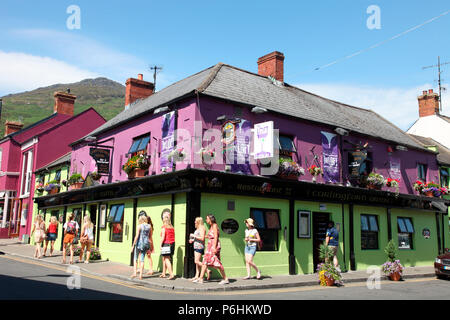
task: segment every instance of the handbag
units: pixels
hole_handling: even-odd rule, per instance
[[[169,245],[167,246],[163,246],[161,249],[161,255],[170,255],[171,253],[171,246]]]

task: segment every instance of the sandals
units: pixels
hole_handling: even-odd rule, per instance
[[[166,275],[161,274],[159,277],[162,278],[166,278]]]
[[[210,276],[212,271],[208,269],[207,270],[207,280],[209,281],[210,280]]]
[[[244,280],[248,280],[252,278],[249,276],[247,276],[242,279]]]
[[[204,284],[203,279],[198,279],[194,280],[191,282],[196,283],[203,284],[203,282]]]
[[[168,278],[166,279],[170,280],[174,280],[175,278],[175,276],[173,275]]]
[[[257,277],[258,280],[261,279],[261,275],[260,271],[258,271],[256,279]]]
[[[220,283],[219,281],[219,285],[229,284],[229,280],[227,279],[228,280],[222,280]]]

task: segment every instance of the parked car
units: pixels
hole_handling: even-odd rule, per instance
[[[444,254],[438,256],[436,259],[434,264],[436,276],[439,278],[449,277],[450,279],[450,251],[447,247]]]

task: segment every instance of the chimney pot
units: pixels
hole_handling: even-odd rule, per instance
[[[129,105],[139,99],[146,98],[150,96],[154,93],[154,84],[150,82],[143,80],[143,75],[138,73],[138,79],[132,78],[127,79],[126,83],[125,104],[125,109],[127,109]]]
[[[427,91],[425,89],[423,92],[423,95],[426,95],[427,93]]]
[[[432,94],[433,93],[433,89],[429,89],[429,94]]]
[[[439,95],[434,93],[433,94],[433,89],[429,89],[427,95],[427,91],[423,91],[423,95],[422,95],[418,97],[419,111],[419,116],[422,117],[438,114],[439,114]]]
[[[22,129],[23,127],[23,123],[14,121],[6,121],[5,124],[5,136],[9,135],[10,134],[18,131]]]
[[[138,80],[143,80],[143,74],[138,74]]]
[[[284,54],[275,50],[274,52],[270,53],[259,58],[257,62],[258,66],[258,74],[266,77],[270,76],[274,77],[278,81],[284,82]]]
[[[76,98],[76,96],[72,94],[65,92],[55,92],[54,95],[55,100],[54,109],[54,113],[70,115],[71,116],[75,115],[74,114],[74,105]]]

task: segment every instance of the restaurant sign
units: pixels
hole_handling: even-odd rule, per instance
[[[110,156],[110,149],[92,148],[90,150],[90,155],[96,162],[97,168],[97,172],[101,174],[109,174]]]

